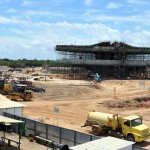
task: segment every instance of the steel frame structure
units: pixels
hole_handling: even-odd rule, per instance
[[[112,43],[108,41],[109,42],[102,42],[97,44],[91,45],[56,45],[55,51],[56,51],[59,57],[58,58],[58,62],[63,66],[58,69],[57,67],[57,73],[59,73],[63,74],[64,78],[85,79],[89,76],[89,72],[91,74],[99,73],[102,77],[103,78],[115,78],[124,79],[128,77],[128,78],[139,79],[146,79],[150,77],[150,48],[146,47],[137,47],[126,44],[122,42],[114,42]],[[51,72],[55,71],[51,67]]]

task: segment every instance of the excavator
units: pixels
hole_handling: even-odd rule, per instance
[[[13,88],[11,84],[9,84],[5,83],[5,82],[4,80],[0,80],[0,94],[5,95],[7,95],[7,99],[8,98],[12,100],[20,100],[20,99],[24,101],[31,101],[34,96],[33,97],[33,92],[30,90],[23,89],[18,91],[17,89],[17,91]]]
[[[6,97],[12,100],[20,100],[20,99],[24,101],[31,101],[33,97],[33,92],[29,90],[24,90],[24,92],[13,92],[9,95]]]

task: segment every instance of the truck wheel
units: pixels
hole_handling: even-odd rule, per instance
[[[32,97],[32,96],[28,94],[29,95],[25,95],[24,100],[25,101],[30,101]]]
[[[131,134],[130,133],[127,137],[127,140],[130,141],[134,142],[135,140],[134,136]]]
[[[99,131],[98,127],[93,126],[92,129],[92,133],[97,136],[99,135]]]

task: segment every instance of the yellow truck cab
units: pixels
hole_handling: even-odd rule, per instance
[[[150,134],[149,127],[148,127],[144,124],[142,122],[142,118],[138,116],[134,115],[130,116],[129,116],[122,118],[122,131],[124,135],[125,135],[128,140],[133,141],[140,142],[145,140],[149,138],[150,136]]]

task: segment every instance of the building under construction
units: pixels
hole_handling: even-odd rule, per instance
[[[57,73],[62,73],[65,77],[78,79],[81,78],[85,79],[89,77],[92,74],[99,73],[103,79],[106,78],[108,79],[113,78],[118,78],[123,79],[127,78],[140,79],[146,79],[150,77],[150,48],[142,47],[136,47],[126,44],[122,42],[102,42],[97,44],[91,45],[56,45],[56,49],[55,49],[58,54],[58,62],[63,66],[58,69],[57,67]]]

